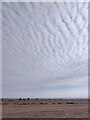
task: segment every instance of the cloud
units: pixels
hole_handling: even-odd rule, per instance
[[[87,9],[89,4],[85,3],[74,3],[76,4],[70,3],[3,3],[2,17],[3,21],[2,23],[3,27],[3,35],[2,33],[3,41],[3,97],[17,97],[22,96],[29,97],[29,94],[32,98],[36,96],[39,97],[44,95],[48,98],[52,92],[53,96],[50,97],[57,97],[61,95],[63,97],[67,96],[74,97],[78,97],[78,96],[83,97],[87,96],[87,85],[88,63],[88,44],[87,33],[88,35],[87,27],[88,17],[87,19],[88,13]],[[74,87],[71,94],[70,92],[72,88],[73,83]],[[77,91],[79,91],[78,95],[76,95]],[[63,88],[64,92],[60,90]],[[83,90],[85,94],[83,96]],[[72,95],[75,94],[75,96]]]

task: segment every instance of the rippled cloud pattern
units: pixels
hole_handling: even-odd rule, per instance
[[[2,45],[3,49],[3,97],[27,97],[34,98],[38,97],[43,98],[57,98],[61,97],[62,98],[87,98],[88,96],[88,39],[88,3],[83,2],[69,3],[65,2],[61,3],[31,3],[19,3],[21,2],[14,3],[3,3],[2,16],[2,37],[3,41]]]

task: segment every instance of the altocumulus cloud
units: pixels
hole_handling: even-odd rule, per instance
[[[22,3],[16,2],[18,3],[3,3],[2,16],[2,23],[3,27],[2,32],[3,45],[2,43],[3,51],[3,97],[32,97],[30,98],[38,97],[50,98],[49,97],[57,98],[61,97],[66,98],[88,98],[88,33],[87,29],[88,19],[88,3],[83,2],[69,3],[65,2],[61,3]]]

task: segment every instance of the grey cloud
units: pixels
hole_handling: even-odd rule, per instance
[[[78,79],[76,88],[79,82],[79,81],[83,83],[82,76],[87,77],[88,71],[88,50],[87,27],[88,17],[87,19],[88,13],[88,4],[86,3],[50,3],[3,3],[2,17],[3,21],[2,23],[3,27],[3,35],[2,33],[3,41],[3,89],[3,93],[4,97],[7,96],[14,96],[16,97],[23,93],[27,98],[27,93],[28,91],[28,95],[35,90],[33,89],[36,88],[35,91],[37,91],[40,98],[40,96],[41,92],[44,86],[49,84],[53,85],[52,81],[54,81],[59,77],[57,84],[61,82],[61,83],[66,80],[64,79],[69,79],[71,80],[76,84],[75,80],[72,79],[80,77],[82,77]],[[55,97],[59,94],[57,94],[56,86],[53,90]],[[47,92],[45,92],[45,96],[49,97],[49,94],[46,95]],[[17,94],[17,88],[19,91],[20,87],[21,89]],[[65,93],[61,93],[63,97],[64,95],[65,97]],[[69,84],[65,81],[65,85]],[[86,92],[86,85],[84,88]],[[72,90],[76,93],[78,91]],[[85,82],[87,83],[87,81],[85,78]],[[40,87],[42,88],[40,89],[36,89]],[[37,96],[35,93],[32,97],[36,95]],[[67,91],[67,89],[64,90]],[[79,92],[82,93],[82,91]],[[73,93],[71,96],[72,97]]]

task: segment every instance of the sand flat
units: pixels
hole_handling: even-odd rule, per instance
[[[3,103],[3,108],[2,106],[3,112],[3,118],[88,118],[88,100],[69,100],[53,99],[37,99],[39,100],[33,99],[29,99],[31,100],[11,100],[13,101],[7,100],[3,100],[2,105]]]
[[[2,101],[0,99],[0,120],[2,117]]]

